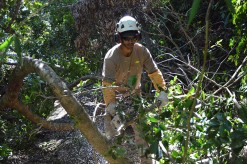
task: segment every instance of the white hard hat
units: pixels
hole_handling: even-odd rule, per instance
[[[138,33],[140,29],[139,24],[136,20],[136,19],[130,16],[124,16],[124,17],[120,19],[120,20],[117,24],[117,32],[121,33],[127,31],[138,31]]]

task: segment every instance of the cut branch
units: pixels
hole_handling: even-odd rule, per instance
[[[18,101],[14,103],[13,107],[16,109],[29,120],[34,123],[42,127],[50,130],[59,131],[69,131],[74,130],[74,126],[72,124],[66,123],[54,123],[46,120],[40,117],[29,110],[28,106],[25,105]]]
[[[27,107],[20,103],[18,99],[21,87],[23,83],[23,79],[30,73],[36,73],[45,81],[46,81],[61,104],[66,111],[74,120],[76,128],[78,128],[85,137],[90,144],[92,144],[96,151],[100,153],[107,160],[112,164],[119,163],[128,163],[128,160],[124,158],[119,158],[115,160],[110,156],[108,154],[111,146],[108,142],[105,136],[99,131],[90,118],[85,109],[76,99],[72,94],[65,83],[61,80],[53,70],[45,63],[39,60],[30,58],[23,58],[23,64],[15,69],[9,82],[6,94],[0,99],[0,103],[3,103],[3,107],[16,108],[29,119],[38,123],[42,126],[53,126],[57,128],[61,128],[62,124],[58,125],[59,124],[51,124],[43,120],[39,117],[31,113],[31,112]],[[66,128],[70,128],[69,126]]]

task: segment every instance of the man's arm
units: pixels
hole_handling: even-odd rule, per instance
[[[102,89],[104,101],[107,107],[111,102],[115,103],[115,88],[113,87],[115,79],[116,70],[116,66],[112,60],[108,58],[105,58],[104,61],[102,73],[103,78],[102,83],[103,89]],[[106,56],[108,56],[108,52]]]
[[[150,77],[150,78],[156,90],[159,92],[161,91],[161,89],[165,91],[167,90],[166,84],[162,74],[160,70],[159,69],[153,73],[147,75]]]
[[[167,90],[165,81],[161,72],[158,68],[156,64],[151,55],[151,54],[147,48],[144,48],[143,54],[144,60],[144,69],[148,72],[148,76],[149,76],[156,90],[159,92],[161,91],[161,89],[165,91]]]

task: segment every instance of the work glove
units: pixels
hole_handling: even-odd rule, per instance
[[[105,132],[108,139],[110,139],[115,136],[119,135],[119,133],[116,128],[114,124],[113,125],[112,120],[115,119],[113,118],[117,116],[116,108],[116,104],[115,102],[111,102],[106,108],[106,115],[104,120]]]
[[[167,89],[165,81],[162,74],[160,70],[158,69],[157,71],[151,74],[148,74],[148,75],[150,78],[153,84],[155,89],[159,92],[162,90],[166,90]]]
[[[102,87],[103,85],[102,93],[103,91],[103,96],[106,106],[108,106],[111,102],[115,102],[116,101],[115,99],[116,95],[115,94],[115,90],[112,88],[113,84],[109,82],[105,81],[102,81]]]
[[[125,121],[123,115],[122,118],[120,117],[119,112],[118,114],[116,108],[117,104],[115,103],[111,103],[107,106],[106,110],[107,114],[109,114],[112,118],[110,122],[111,125],[114,129],[116,134],[119,134],[120,131],[124,125]]]
[[[168,103],[169,99],[168,101],[168,96],[166,92],[165,91],[161,91],[158,97],[157,98],[159,105],[159,107],[162,107],[164,106]]]
[[[124,127],[125,123],[125,120],[122,116],[122,118],[118,115],[120,114],[116,114],[113,118],[111,122],[111,123],[116,131],[119,132],[120,132],[123,127]]]
[[[111,103],[107,106],[106,111],[106,113],[112,116],[113,118],[116,114],[116,105],[117,107],[116,103]]]
[[[105,134],[108,139],[111,139],[116,136],[120,134],[119,133],[114,126],[113,124],[112,126],[112,116],[109,114],[107,114],[104,119],[104,124]]]

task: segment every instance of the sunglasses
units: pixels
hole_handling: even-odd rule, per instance
[[[132,37],[123,37],[121,38],[125,41],[129,41],[136,42],[138,41],[138,37],[136,36]]]

